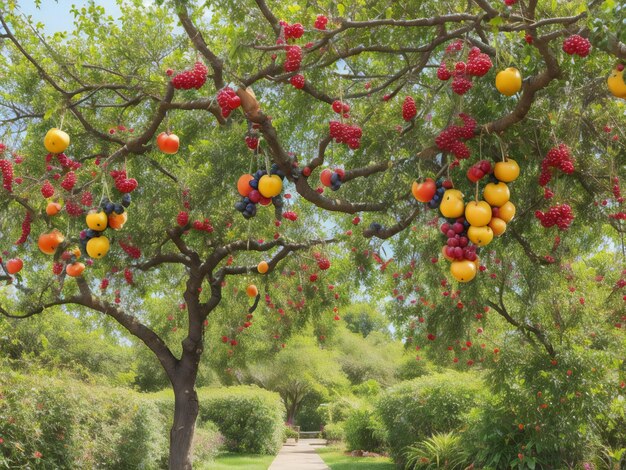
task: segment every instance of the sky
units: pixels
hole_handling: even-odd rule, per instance
[[[69,12],[73,4],[79,8],[87,5],[89,0],[41,0],[41,5],[38,9],[33,0],[18,1],[19,7],[24,14],[32,16],[35,22],[40,22],[44,24],[46,33],[50,34],[61,31],[69,31],[73,29],[73,15]],[[116,4],[116,0],[95,0],[95,4],[105,7],[106,12],[116,18],[119,16],[120,11]]]

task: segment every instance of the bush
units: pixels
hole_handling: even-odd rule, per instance
[[[284,429],[284,437],[283,441],[285,441],[288,439],[296,439],[296,441],[299,437],[299,432],[294,429],[290,427],[286,426]]]
[[[405,459],[404,454],[406,447],[437,432],[447,432],[455,430],[463,425],[466,413],[482,399],[484,394],[482,382],[474,375],[449,371],[448,373],[426,376],[396,385],[383,394],[376,404],[376,410],[382,421],[392,457],[398,464],[403,464]]]
[[[283,444],[285,410],[281,400],[277,393],[267,391],[255,386],[238,386],[224,388],[198,389],[200,408],[200,421],[213,421],[226,439],[226,447],[232,451],[263,454],[276,454]]]
[[[344,424],[345,438],[348,450],[362,450],[374,452],[380,452],[385,448],[384,433],[382,425],[375,415],[373,411],[368,409],[355,409],[350,414]]]
[[[167,424],[155,405],[146,397],[125,389],[89,386],[77,381],[56,379],[43,376],[25,377],[14,373],[0,372],[0,435],[4,441],[0,458],[0,468],[27,468],[36,467],[54,469],[97,468],[140,468],[148,470],[162,468],[167,452]]]
[[[323,438],[327,440],[332,443],[332,442],[336,442],[343,441],[345,438],[344,423],[331,423],[323,427],[325,428],[322,433]]]
[[[193,458],[194,462],[205,462],[214,460],[225,443],[225,438],[219,431],[218,426],[211,422],[205,422],[201,426],[197,426],[195,432],[192,445],[193,451]]]
[[[468,453],[464,448],[461,441],[460,436],[451,432],[435,434],[427,439],[407,448],[405,455],[407,461],[406,470],[428,470],[438,468],[443,468],[451,470],[460,470],[466,467],[468,459]]]

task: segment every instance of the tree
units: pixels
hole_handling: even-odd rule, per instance
[[[304,399],[309,395],[315,393],[327,398],[340,393],[342,389],[346,389],[349,383],[337,360],[337,353],[327,349],[321,349],[310,338],[295,338],[286,349],[282,351],[270,362],[254,364],[250,367],[250,372],[252,381],[269,390],[279,392],[287,411],[287,422],[293,425]]]
[[[363,337],[367,337],[371,333],[375,331],[384,332],[388,332],[388,322],[380,312],[368,304],[362,303],[350,305],[345,311],[343,315],[343,319],[347,324],[348,329],[353,332],[360,333]]]
[[[28,318],[60,305],[102,313],[136,337],[157,357],[175,392],[175,415],[170,437],[170,469],[190,468],[189,451],[198,409],[195,387],[207,323],[218,312],[226,282],[238,286],[239,314],[248,308],[245,286],[258,277],[257,263],[267,261],[266,292],[285,279],[301,278],[307,293],[333,301],[330,289],[314,289],[323,278],[331,252],[350,252],[352,258],[340,264],[346,285],[379,286],[381,273],[398,273],[391,291],[401,308],[391,314],[410,336],[427,342],[435,330],[459,341],[472,325],[442,314],[455,305],[433,299],[449,269],[436,261],[441,249],[432,214],[413,200],[408,189],[415,177],[446,177],[468,193],[474,189],[465,179],[468,154],[497,156],[507,149],[520,160],[522,175],[512,188],[519,205],[517,217],[497,244],[498,260],[486,250],[479,256],[497,270],[512,264],[520,277],[497,284],[487,275],[462,288],[463,296],[491,309],[521,339],[540,346],[550,358],[558,354],[559,333],[546,331],[545,318],[565,319],[553,301],[558,287],[550,283],[569,258],[587,259],[606,233],[612,247],[621,246],[624,228],[614,179],[624,175],[618,101],[607,99],[604,80],[616,59],[626,59],[622,11],[613,11],[612,2],[572,2],[544,5],[532,0],[506,3],[478,0],[468,3],[427,1],[414,4],[269,4],[256,0],[256,7],[228,0],[209,6],[201,2],[174,0],[148,6],[137,0],[121,2],[122,17],[116,22],[95,4],[75,12],[75,31],[49,36],[20,15],[13,2],[2,2],[2,119],[9,145],[2,162],[0,237],[6,251],[0,278],[8,282],[0,312],[8,317]],[[534,209],[549,210],[535,181],[541,159],[562,140],[577,154],[575,172],[544,191],[573,206],[577,218],[565,243],[537,225]],[[108,256],[95,260],[75,281],[68,278],[80,271],[72,245],[80,245],[84,211],[100,206],[100,193],[119,205],[123,193],[135,190],[127,222],[119,233],[105,232],[114,242]],[[257,168],[285,176],[285,198],[274,198],[274,210],[239,204],[249,223],[231,209],[239,176]],[[508,99],[494,91],[492,63],[516,65],[525,77],[519,95]],[[609,321],[619,322],[622,275],[614,265],[597,267],[611,281],[609,298],[596,297]],[[72,138],[67,157],[45,156],[40,143],[51,126],[62,127]],[[174,131],[181,139],[177,156],[167,156],[153,146],[159,132]],[[54,227],[64,232],[64,243],[55,235],[47,238],[54,262],[34,248],[34,238]],[[411,299],[437,311],[423,323],[408,310]],[[401,294],[403,283],[418,281],[424,300]],[[47,215],[43,205],[53,189],[52,201],[65,207],[56,217]],[[313,181],[324,168],[322,182],[340,192],[337,198]],[[607,198],[612,190],[616,198],[594,210],[590,202]],[[574,302],[568,304],[568,318],[582,318]],[[304,319],[288,314],[284,323],[300,326]],[[177,316],[175,328],[155,311]],[[238,328],[224,340],[236,348]],[[333,321],[317,312],[326,330]],[[244,135],[253,151],[245,158]],[[107,244],[93,233],[97,248]],[[475,57],[470,74],[467,54]],[[505,92],[515,91],[514,77]],[[457,116],[464,110],[462,131]],[[393,258],[384,254],[393,245]]]

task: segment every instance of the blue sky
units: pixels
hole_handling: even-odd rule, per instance
[[[34,21],[43,23],[45,26],[45,31],[49,34],[60,31],[69,31],[73,29],[73,15],[69,12],[73,4],[79,8],[87,5],[89,0],[42,0],[40,8],[36,8],[34,0],[27,0],[19,3],[19,7],[24,14],[32,16]],[[105,7],[106,13],[112,15],[115,19],[119,14],[119,9],[116,4],[116,0],[95,0],[95,4]]]

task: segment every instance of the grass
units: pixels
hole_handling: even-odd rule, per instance
[[[345,449],[336,447],[326,447],[317,449],[317,451],[327,465],[331,467],[331,470],[395,470],[395,466],[389,458],[385,457],[376,458],[368,457],[354,457],[344,454]]]
[[[267,470],[275,456],[269,455],[242,454],[228,453],[220,454],[213,462],[208,462],[203,465],[197,466],[198,470],[232,470],[236,469],[255,470]]]

